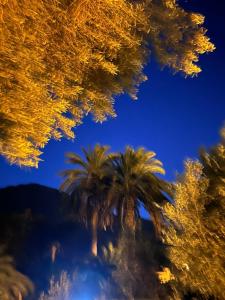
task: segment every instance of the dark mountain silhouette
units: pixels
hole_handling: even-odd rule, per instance
[[[61,218],[60,210],[62,202],[62,195],[58,190],[48,187],[37,184],[29,184],[25,185],[12,186],[0,189],[0,213],[23,213],[26,211],[31,210],[33,214],[38,215],[42,215],[47,217],[49,221],[58,222]]]

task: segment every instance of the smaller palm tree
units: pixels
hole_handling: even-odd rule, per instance
[[[106,209],[104,204],[106,195],[109,188],[107,176],[108,168],[108,162],[111,157],[108,153],[109,146],[96,145],[93,149],[83,150],[84,155],[84,159],[78,155],[71,153],[67,153],[68,162],[76,166],[74,169],[65,170],[62,174],[64,181],[61,186],[61,190],[69,194],[72,202],[75,215],[79,217],[80,220],[88,226],[91,225],[92,235],[92,241],[91,252],[95,257],[97,254],[97,229],[112,225],[112,217],[108,210]]]
[[[127,147],[124,153],[120,153],[111,159],[111,168],[113,171],[113,187],[112,191],[113,195],[111,198],[116,211],[117,211],[121,225],[125,225],[127,229],[134,231],[136,226],[136,221],[139,216],[139,212],[140,204],[142,203],[151,216],[152,219],[155,226],[156,232],[160,232],[160,217],[159,208],[162,203],[167,200],[164,194],[166,183],[162,180],[155,176],[155,173],[165,174],[161,161],[155,159],[155,152],[147,151],[143,148],[140,148],[135,151],[132,147]]]
[[[3,300],[22,300],[22,298],[26,296],[28,293],[33,291],[33,285],[29,279],[27,277],[16,270],[13,265],[13,261],[12,257],[5,255],[4,255],[2,250],[0,250],[0,299]]]

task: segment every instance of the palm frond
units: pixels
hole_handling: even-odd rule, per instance
[[[72,152],[68,152],[67,154],[66,152],[67,163],[77,165],[83,167],[85,170],[87,167],[87,165],[85,161],[78,155]]]
[[[19,272],[14,268],[13,261],[12,257],[9,256],[4,254],[2,250],[0,250],[0,299],[3,300],[16,300],[20,297],[18,295],[25,296],[33,291],[34,287],[31,281],[26,276]]]

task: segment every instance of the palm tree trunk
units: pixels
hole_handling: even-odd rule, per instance
[[[152,222],[154,226],[154,228],[155,234],[157,238],[160,238],[162,231],[162,226],[161,222],[162,222],[160,213],[156,210],[155,209],[151,209],[150,208],[149,213],[151,217]]]
[[[135,215],[135,205],[134,201],[135,201],[133,197],[129,197],[126,202],[126,210],[127,208],[126,214],[125,223],[128,230],[135,231],[136,226]]]
[[[91,222],[92,234],[92,238],[91,251],[94,256],[97,256],[98,252],[97,247],[97,234],[98,218],[98,211],[94,211],[93,214]]]
[[[118,219],[118,223],[119,227],[123,230],[124,228],[124,199],[122,199],[122,201],[121,199],[117,205]]]

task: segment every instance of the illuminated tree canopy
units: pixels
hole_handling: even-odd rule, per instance
[[[169,245],[168,256],[172,264],[172,274],[167,267],[163,272],[159,273],[159,278],[164,283],[171,280],[176,295],[174,299],[182,299],[179,295],[189,291],[200,294],[208,300],[212,295],[216,299],[223,299],[225,286],[224,256],[225,239],[225,204],[225,152],[224,129],[222,129],[222,142],[208,152],[202,151],[201,158],[201,162],[186,161],[185,172],[176,185],[174,204],[166,204],[165,209],[165,215],[168,221],[169,226],[165,236],[166,243]]]
[[[37,166],[40,159],[41,150],[51,138],[59,140],[61,137],[74,138],[72,128],[81,123],[84,115],[90,112],[94,117],[95,121],[103,121],[109,116],[116,116],[113,107],[115,96],[127,92],[132,98],[136,99],[137,88],[146,78],[143,71],[150,54],[154,55],[161,66],[167,66],[176,72],[181,72],[189,76],[197,75],[201,70],[197,63],[200,54],[213,51],[214,46],[205,35],[206,31],[202,26],[204,19],[202,15],[186,12],[173,0],[145,0],[139,1],[117,0],[13,0],[0,0],[0,81],[1,85],[0,96],[0,152],[9,162],[24,166]]]

